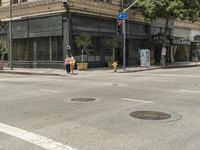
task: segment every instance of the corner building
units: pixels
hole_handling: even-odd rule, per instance
[[[105,38],[112,37],[120,37],[116,31],[116,25],[117,15],[121,7],[121,0],[70,0],[69,11],[64,7],[62,0],[13,0],[13,10],[12,14],[13,18],[12,25],[13,53],[13,62],[14,66],[27,67],[54,67],[58,68],[63,67],[63,60],[67,52],[66,48],[68,44],[73,48],[71,53],[75,56],[77,63],[81,58],[81,50],[77,48],[73,38],[78,35],[85,32],[89,33],[92,37],[92,45],[84,55],[84,61],[88,61],[90,67],[95,67],[106,66],[106,62],[112,59],[112,51],[103,47],[103,42]],[[138,49],[144,41],[146,42],[148,38],[148,25],[140,20],[129,20],[127,24],[127,64],[132,64],[137,63]],[[0,54],[4,51],[9,52],[8,36],[9,0],[2,0],[0,11],[0,17],[1,21],[0,26]],[[116,61],[122,62],[123,54],[121,44],[116,52]]]
[[[12,14],[13,18],[12,25],[12,29],[13,51],[12,51],[14,67],[31,67],[62,68],[64,58],[67,53],[67,45],[71,45],[72,49],[71,53],[75,56],[77,62],[81,61],[81,50],[76,47],[75,40],[75,36],[79,35],[86,32],[90,34],[92,38],[92,44],[84,54],[84,61],[88,62],[90,67],[97,67],[106,66],[106,63],[112,59],[112,50],[106,49],[103,45],[104,38],[115,37],[119,38],[121,37],[116,31],[116,27],[117,15],[122,7],[122,3],[121,0],[70,0],[69,9],[63,4],[62,0],[13,0]],[[138,50],[142,48],[149,48],[151,36],[151,25],[145,22],[141,14],[133,8],[129,12],[129,18],[126,25],[127,35],[126,55],[127,65],[133,65],[138,63]],[[2,0],[0,8],[0,53],[5,52],[3,51],[9,52],[9,46],[8,42],[9,36],[8,32],[9,6],[9,0]],[[119,45],[116,51],[115,59],[120,63],[122,63],[123,56],[122,45]]]

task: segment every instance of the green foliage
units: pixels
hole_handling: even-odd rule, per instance
[[[196,21],[198,18],[199,20],[200,14],[200,0],[182,0],[182,1],[184,5],[184,9],[182,11],[184,12],[181,12],[184,19],[185,17],[187,20]]]
[[[138,4],[141,9],[141,11],[145,18],[151,21],[156,19],[158,17],[169,19],[179,18],[183,20],[187,20],[194,21],[200,18],[200,0],[141,0],[137,2],[139,3]]]
[[[186,20],[193,21],[199,20],[200,16],[200,0],[139,0],[138,3],[139,8],[141,8],[141,11],[146,20],[152,21],[157,19],[155,18],[161,18],[165,19],[165,23],[163,41],[163,47],[166,48],[167,42],[167,33],[170,19],[171,20],[173,20],[178,18],[182,20]],[[161,64],[164,65],[165,65],[165,57],[161,55]]]
[[[119,45],[118,39],[116,38],[105,38],[103,44],[104,47],[108,49],[110,49],[117,48]]]
[[[82,52],[81,62],[83,63],[83,51],[87,49],[88,47],[92,45],[92,40],[90,39],[92,39],[90,35],[86,33],[82,33],[80,36],[76,36],[75,38],[75,42],[78,48],[80,48]]]
[[[88,47],[92,45],[91,36],[90,35],[86,33],[82,33],[80,36],[76,36],[75,38],[75,42],[78,48],[83,49],[81,50],[86,50]]]

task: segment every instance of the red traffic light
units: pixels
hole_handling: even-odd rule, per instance
[[[117,27],[122,27],[122,20],[117,20]]]
[[[122,20],[117,20],[117,32],[122,32]]]

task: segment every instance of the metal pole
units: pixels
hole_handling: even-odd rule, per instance
[[[122,25],[123,29],[123,68],[125,71],[126,67],[126,21],[127,20],[123,19],[123,27]],[[125,9],[123,9],[123,13],[127,12],[130,8],[136,4],[139,0],[135,0],[130,6]],[[122,1],[123,3],[123,0]]]
[[[9,19],[10,17],[9,24],[9,59],[10,69],[13,69],[12,60],[12,0],[10,0],[9,11]]]
[[[125,9],[124,8],[124,12],[128,11],[131,7],[135,5],[139,0],[135,0],[130,6]]]
[[[34,59],[34,68],[37,68],[37,44],[35,39],[33,43]]]
[[[122,30],[123,34],[123,70],[127,69],[126,68],[126,20],[124,19],[122,23],[124,24],[122,24],[123,32]]]

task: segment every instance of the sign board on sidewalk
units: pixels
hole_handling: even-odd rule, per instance
[[[128,13],[126,12],[122,12],[117,15],[118,19],[123,20],[128,18]]]
[[[167,49],[166,48],[162,48],[162,50],[161,55],[166,56],[166,53]]]

